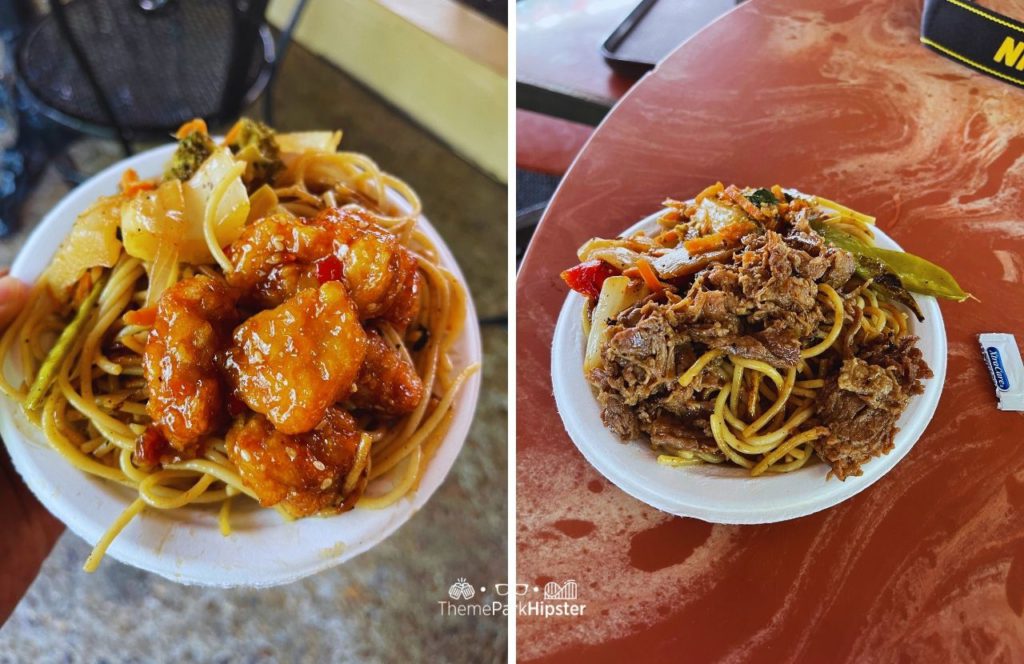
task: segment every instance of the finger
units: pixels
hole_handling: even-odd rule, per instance
[[[27,285],[13,277],[5,276],[0,276],[0,329],[4,328],[14,319],[24,306],[29,290]]]

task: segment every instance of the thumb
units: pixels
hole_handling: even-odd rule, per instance
[[[24,283],[13,277],[3,275],[0,279],[0,330],[4,329],[14,320],[25,304],[29,289]]]

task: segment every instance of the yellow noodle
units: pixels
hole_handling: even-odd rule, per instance
[[[684,387],[688,386],[700,373],[708,364],[724,354],[724,351],[717,349],[706,351],[700,358],[699,357],[689,369],[680,376],[678,380],[680,385]]]
[[[822,436],[827,430],[822,427],[818,427],[795,435],[764,456],[758,464],[751,469],[751,476],[759,476],[764,472],[773,464],[784,456],[788,452],[798,446]]]
[[[781,387],[784,381],[782,377],[776,369],[767,363],[762,361],[743,358],[730,354],[729,358],[731,362],[737,366],[756,371],[768,377],[777,387]]]
[[[140,497],[130,504],[115,521],[96,544],[83,566],[83,571],[91,573],[97,569],[107,549],[111,543],[129,522],[146,508],[144,500]]]
[[[726,429],[723,419],[723,413],[725,409],[725,405],[731,386],[727,384],[719,393],[716,399],[714,409],[710,421],[713,436],[719,448],[726,457],[734,463],[745,468],[751,468],[754,463],[737,453],[726,441],[724,432]]]
[[[228,458],[224,440],[209,439],[202,457],[149,468],[134,465],[135,442],[149,424],[142,360],[151,326],[126,324],[122,317],[127,310],[146,303],[148,265],[123,253],[114,267],[84,333],[75,342],[59,369],[41,412],[26,413],[31,420],[38,421],[52,447],[80,471],[135,488],[139,497],[116,519],[86,562],[87,571],[95,569],[109,544],[144,508],[179,509],[190,505],[217,504],[220,531],[229,535],[233,498],[239,494],[256,499]],[[414,255],[423,280],[417,324],[427,331],[426,343],[415,351],[407,346],[402,333],[387,324],[379,324],[379,332],[413,364],[424,385],[425,397],[412,413],[362,436],[352,468],[342,483],[343,495],[396,468],[393,484],[385,494],[355,501],[358,507],[386,507],[416,488],[452,420],[454,398],[479,364],[457,371],[451,353],[465,322],[466,294],[458,280],[439,264],[439,253],[417,223],[422,206],[416,193],[403,182],[381,171],[372,160],[354,153],[307,153],[296,158],[281,178],[282,187],[263,190],[265,214],[313,215],[328,205],[364,205],[379,224],[394,234]],[[32,289],[28,304],[0,339],[0,364],[11,358],[23,377],[17,386],[0,370],[0,391],[20,401],[72,308],[65,293],[59,306],[43,278]],[[201,221],[207,247],[217,266],[180,264],[178,280],[199,274],[219,278],[232,268],[215,235],[216,215],[229,185],[245,166],[239,163],[212,191]],[[116,355],[106,345],[112,338],[123,347]],[[405,203],[405,210],[388,198],[389,190]],[[98,267],[88,273],[95,281],[103,272]]]
[[[802,358],[809,358],[819,355],[831,347],[840,334],[844,317],[844,306],[841,298],[837,292],[829,285],[823,283],[818,285],[819,291],[825,293],[831,303],[833,310],[833,325],[826,337],[818,344],[807,349],[801,350],[800,354]]]
[[[788,370],[777,401],[769,408],[756,420],[745,428],[742,433],[746,437],[750,437],[754,435],[770,421],[773,417],[782,412],[793,386],[796,372],[794,367]]]
[[[739,410],[739,404],[740,392],[742,384],[744,367],[738,366],[733,369],[732,385],[729,406],[730,410],[735,413]]]

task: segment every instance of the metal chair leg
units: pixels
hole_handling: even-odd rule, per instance
[[[275,49],[276,56],[271,68],[270,76],[264,91],[262,111],[264,121],[269,125],[273,126],[273,92],[278,70],[285,57],[287,50],[290,45],[295,30],[308,0],[299,0],[286,26],[279,36]]]

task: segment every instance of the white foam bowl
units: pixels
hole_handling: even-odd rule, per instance
[[[723,524],[751,524],[777,522],[804,516],[836,505],[870,486],[893,468],[911,449],[933,417],[944,382],[947,350],[943,319],[935,298],[915,296],[926,320],[920,324],[911,316],[911,330],[920,337],[918,345],[935,377],[924,381],[925,392],[913,398],[898,422],[893,452],[864,464],[862,476],[826,480],[828,466],[820,461],[793,472],[750,477],[747,470],[735,466],[707,464],[672,468],[658,463],[647,442],[622,442],[602,424],[599,405],[582,371],[585,342],[580,313],[585,299],[573,291],[566,299],[557,322],[553,340],[551,368],[556,404],[568,434],[585,458],[611,482],[635,498],[665,512]],[[651,231],[656,227],[659,212],[636,224],[622,235],[628,235],[638,230]],[[885,249],[901,248],[876,227],[876,244]]]
[[[446,436],[428,465],[417,490],[387,508],[376,510],[361,508],[327,518],[314,517],[287,522],[274,510],[260,508],[244,497],[234,500],[231,535],[224,537],[219,533],[216,508],[199,506],[167,511],[148,509],[125,528],[106,552],[109,557],[182,583],[223,587],[242,586],[263,587],[287,583],[340,564],[373,547],[395,531],[422,507],[443,481],[466,439],[474,414],[480,386],[480,371],[467,380],[454,402],[455,415]],[[0,395],[0,433],[20,475],[45,507],[81,538],[93,546],[115,519],[138,495],[131,489],[90,476],[74,468],[50,448],[42,431],[28,422],[15,402]],[[122,172],[133,167],[143,179],[160,175],[175,146],[169,145],[143,152],[106,169],[72,191],[41,222],[22,249],[11,270],[13,275],[31,283],[40,275],[79,214],[101,196],[116,193]],[[456,370],[480,361],[483,354],[473,301],[468,297],[466,327],[452,350]],[[422,217],[421,228],[436,245],[442,263],[466,286],[466,282],[452,254],[434,228]],[[369,493],[379,492],[390,479],[386,476],[370,484]],[[18,376],[17,367],[10,361],[7,375]]]

